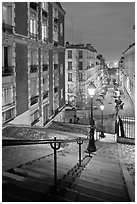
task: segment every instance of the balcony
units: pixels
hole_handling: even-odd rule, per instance
[[[38,103],[38,96],[34,96],[29,100],[31,101],[31,105],[33,105],[37,103]]]
[[[48,16],[48,11],[47,10],[43,8],[42,11],[42,15],[47,18]]]
[[[30,7],[35,10],[37,10],[38,4],[37,2],[30,2]]]
[[[49,66],[48,64],[43,64],[43,71],[47,71]]]
[[[58,69],[58,64],[54,64],[54,70]]]
[[[38,65],[30,65],[30,73],[34,73],[37,72],[38,68]]]
[[[13,26],[9,24],[6,24],[4,21],[2,24],[2,31],[7,33],[12,34],[13,32]]]
[[[54,17],[54,21],[57,25],[58,21],[58,17]]]
[[[37,40],[38,39],[38,35],[34,33],[31,33],[30,31],[30,39]]]
[[[58,87],[55,87],[54,89],[54,93],[57,93],[58,91]]]
[[[7,67],[2,67],[2,76],[10,76],[14,74],[14,66],[5,66]]]
[[[43,94],[43,99],[47,98],[48,96],[48,91],[45,91]]]

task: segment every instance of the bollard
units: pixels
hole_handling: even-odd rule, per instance
[[[54,187],[56,193],[57,191],[57,150],[60,148],[61,142],[57,142],[56,143],[56,135],[54,138],[55,143],[54,141],[54,143],[50,143],[51,148],[54,149]],[[57,144],[57,143],[58,143],[58,147]]]
[[[78,145],[79,143],[79,166],[81,166],[81,145],[83,144],[83,140],[81,140],[81,136],[77,142]]]

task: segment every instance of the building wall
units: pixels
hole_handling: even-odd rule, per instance
[[[13,104],[14,104],[14,113],[11,118],[11,123],[18,124],[39,125],[44,126],[49,120],[54,118],[56,115],[54,108],[57,100],[59,105],[59,110],[64,106],[65,102],[65,87],[64,70],[65,66],[64,53],[65,52],[64,45],[64,19],[65,13],[59,4],[54,2],[49,3],[45,2],[45,7],[43,7],[43,3],[35,2],[16,2],[14,3],[3,3],[3,5],[10,6],[12,7],[12,22],[5,22],[11,25],[3,24],[3,51],[6,53],[7,51],[4,47],[5,45],[12,48],[14,57],[10,56],[11,63],[9,68],[11,69],[11,64],[13,67],[13,73],[7,76],[4,76],[8,73],[4,73],[7,68],[3,66],[3,95],[5,98],[5,83],[7,87],[10,81],[12,81],[12,86],[15,87],[15,91],[14,95],[15,100],[11,107],[11,103],[9,108],[13,108]],[[53,65],[54,56],[53,58],[54,49],[58,54],[58,69],[55,71],[58,73],[59,81],[59,85],[58,90],[56,96],[53,92],[55,87],[54,86],[55,74]],[[54,8],[58,9],[58,16],[57,20],[58,30],[58,35],[57,42],[55,45],[53,41],[54,24],[54,20],[53,16]],[[35,19],[36,25],[36,29],[31,23],[31,18]],[[3,20],[7,21],[5,17],[7,10],[3,10]],[[48,57],[45,61],[45,53],[47,53]],[[3,106],[3,116],[4,114],[5,106]],[[5,61],[5,58],[3,58],[3,65]],[[3,124],[8,121],[3,120]],[[43,34],[42,29],[44,29],[44,38]],[[5,43],[9,41],[8,45]]]
[[[123,53],[124,59],[124,86],[125,87],[133,102],[135,105],[135,46],[134,44],[131,46]]]
[[[96,84],[98,72],[98,68],[96,65],[96,52],[95,52],[92,50],[90,50],[91,46],[88,50],[84,45],[78,46],[72,46],[67,45],[66,47],[65,56],[66,77],[66,101],[72,105],[76,106],[84,106],[88,97],[87,86],[88,88],[89,84],[91,81],[95,83]],[[68,52],[71,51],[72,49],[72,59],[69,59],[68,56]],[[70,72],[72,75],[72,81],[68,81],[68,76]],[[72,62],[72,70],[69,70],[68,65],[69,62]],[[79,56],[79,52],[82,52],[82,56],[80,58]],[[82,65],[82,69],[78,67]]]
[[[15,51],[16,53],[16,59],[15,57],[16,64],[15,68],[16,76],[16,102],[17,116],[28,110],[28,73],[27,60],[27,56],[28,52],[27,45],[24,45],[16,43]]]
[[[21,2],[16,2],[15,5],[15,33],[18,34],[25,36],[29,35],[28,34],[28,7],[27,3]]]

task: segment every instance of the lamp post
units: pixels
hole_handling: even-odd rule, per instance
[[[101,116],[102,120],[102,130],[100,136],[102,138],[104,138],[105,137],[103,129],[103,115],[104,105],[102,104],[101,103],[100,107],[102,114],[102,118]]]
[[[88,92],[91,97],[91,110],[90,125],[91,125],[90,128],[90,134],[89,143],[87,147],[87,150],[85,152],[89,153],[89,157],[91,152],[95,152],[96,150],[96,148],[94,138],[94,122],[95,124],[93,117],[93,97],[95,92],[95,88],[96,88],[94,84],[91,82],[88,88]]]

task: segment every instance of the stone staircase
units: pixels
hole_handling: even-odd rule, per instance
[[[2,191],[2,202],[30,202],[41,202],[39,201],[48,202],[86,202],[130,202],[125,182],[121,169],[119,162],[114,160],[96,155],[96,154],[89,157],[84,155],[81,166],[77,163],[77,155],[73,152],[69,153],[64,151],[58,153],[58,182],[57,180],[58,187],[56,192],[54,186],[54,170],[53,159],[51,156],[47,156],[8,170],[3,172]]]

